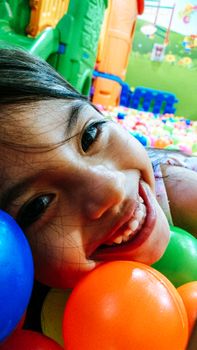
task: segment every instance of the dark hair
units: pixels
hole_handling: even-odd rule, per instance
[[[86,100],[87,98],[78,92],[45,61],[32,55],[20,49],[0,48],[0,104],[18,103],[22,102],[37,101],[45,99],[57,98],[60,99],[75,99]]]

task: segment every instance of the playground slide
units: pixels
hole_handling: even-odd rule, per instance
[[[131,48],[135,30],[136,19],[138,14],[143,12],[144,1],[138,0],[111,0],[105,14],[105,17],[100,38],[99,47],[97,58],[96,69],[97,73],[93,85],[93,102],[97,104],[101,104],[104,106],[114,106],[119,105],[120,94],[121,90],[120,80],[124,81],[128,62],[128,59]],[[105,77],[101,74],[104,73]],[[101,73],[99,77],[99,72]]]

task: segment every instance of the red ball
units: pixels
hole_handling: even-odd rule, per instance
[[[55,342],[49,338],[37,332],[32,331],[28,330],[19,330],[15,332],[14,332],[12,336],[11,336],[1,345],[0,349],[3,350],[63,350],[63,348],[61,347]]]
[[[130,349],[135,350],[178,350],[185,349],[188,338],[188,322],[185,308],[182,299],[175,288],[166,277],[152,268],[141,263],[120,261],[106,263],[102,265],[83,278],[74,289],[69,299],[65,309],[63,325],[63,330],[65,346],[66,350],[89,350],[98,349],[107,350],[111,349],[116,350]]]

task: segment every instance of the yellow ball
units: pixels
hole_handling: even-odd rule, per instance
[[[64,344],[62,332],[62,328],[63,316],[66,303],[69,297],[72,290],[70,289],[66,290],[66,291],[58,289],[51,289],[49,293],[47,295],[43,304],[42,310],[41,313],[41,322],[42,332],[47,336],[56,341],[59,345],[63,346]]]

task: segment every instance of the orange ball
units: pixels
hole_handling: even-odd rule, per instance
[[[156,140],[154,144],[154,147],[158,148],[162,148],[162,149],[169,145],[171,142],[169,140],[162,138],[160,138]]]
[[[122,261],[115,261],[100,265],[79,282],[72,292],[65,309],[63,324],[63,331],[65,346],[66,350],[79,350],[83,349],[88,350],[96,349],[109,350],[109,349],[118,350],[130,349],[135,350],[181,350],[185,349],[188,338],[188,323],[186,311],[182,300],[176,289],[165,276],[152,268],[141,263]]]
[[[188,318],[189,334],[193,333],[192,332],[192,330],[196,320],[197,320],[197,281],[193,281],[185,284],[179,287],[177,290],[179,293],[182,299],[186,309]]]

